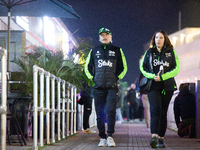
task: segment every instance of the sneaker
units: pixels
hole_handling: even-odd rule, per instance
[[[101,138],[99,144],[98,145],[99,147],[103,147],[107,146],[107,142],[106,139]]]
[[[110,135],[107,139],[107,145],[110,147],[115,147],[115,143],[112,137]]]
[[[146,132],[150,132],[150,128],[146,128],[145,132],[146,130]]]
[[[165,146],[164,139],[159,139],[158,142],[158,148],[165,148]]]
[[[86,129],[82,131],[84,132],[82,133],[87,134],[93,134],[97,132],[89,128]]]
[[[153,137],[150,142],[151,149],[152,148],[157,148],[158,146],[157,137]]]
[[[116,121],[116,124],[121,124],[123,122],[121,121]]]

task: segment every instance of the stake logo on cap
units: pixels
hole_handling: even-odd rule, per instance
[[[100,34],[104,32],[104,33],[111,34],[111,31],[109,29],[105,28],[100,28],[99,31],[98,35],[99,34]]]

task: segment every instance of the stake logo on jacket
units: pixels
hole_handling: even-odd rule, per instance
[[[85,72],[88,78],[94,81],[96,86],[97,87],[106,88],[110,88],[114,86],[116,86],[116,84],[118,80],[123,78],[125,75],[127,71],[127,66],[125,57],[123,52],[121,48],[115,46],[110,43],[111,44],[105,45],[100,45],[92,49],[88,55],[87,60],[86,58]]]

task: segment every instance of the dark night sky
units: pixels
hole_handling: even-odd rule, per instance
[[[200,27],[200,0],[63,0],[72,6],[77,13],[82,17],[82,20],[74,19],[62,19],[72,33],[78,29],[78,32],[74,33],[74,37],[91,37],[93,40],[92,44],[95,46],[99,45],[98,30],[102,27],[106,27],[110,29],[113,35],[113,44],[117,46],[121,47],[124,52],[127,62],[128,67],[128,71],[126,75],[122,81],[127,81],[129,85],[135,81],[135,79],[139,77],[139,60],[144,51],[143,45],[150,41],[154,33],[158,30],[165,30],[169,35],[177,31],[178,31],[178,26],[179,11],[181,11],[181,28],[190,27]]]

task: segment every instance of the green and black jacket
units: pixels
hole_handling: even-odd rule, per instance
[[[180,69],[180,63],[178,58],[177,55],[173,49],[174,48],[163,48],[157,57],[157,59],[163,66],[163,70],[161,74],[160,75],[161,82],[164,82],[164,91],[172,91],[177,89],[174,77],[177,75]],[[157,73],[153,71],[153,63],[155,63],[154,60],[154,55],[156,55],[157,51],[156,47],[152,48],[151,48],[145,52],[144,56],[141,63],[140,70],[144,76],[148,78],[149,79],[153,80]]]
[[[123,52],[121,48],[115,46],[110,43],[111,44],[105,45],[100,45],[94,48],[90,51],[86,60],[85,68],[85,72],[87,76],[89,79],[94,81],[96,89],[97,88],[101,88],[105,89],[110,88],[116,86],[116,82],[124,77],[127,71],[127,66],[125,57]]]

